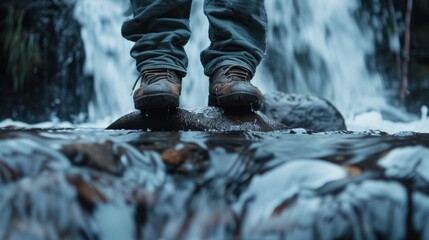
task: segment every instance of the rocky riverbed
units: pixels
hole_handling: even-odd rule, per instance
[[[427,239],[429,235],[428,217],[429,213],[429,135],[406,132],[390,135],[378,131],[358,132],[336,131],[317,133],[300,129],[263,132],[243,131],[171,131],[163,132],[131,130],[73,129],[21,129],[11,127],[0,129],[0,239],[267,239]]]

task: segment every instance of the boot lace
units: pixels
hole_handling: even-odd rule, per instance
[[[131,94],[131,96],[136,86],[140,79],[141,80],[147,82],[147,84],[151,84],[163,79],[167,78],[168,79],[173,77],[172,74],[172,72],[168,69],[151,69],[143,71],[139,76],[138,76],[133,85]]]
[[[251,79],[251,78],[250,74],[248,70],[242,67],[233,65],[226,68],[224,75],[226,75],[228,80],[234,78],[243,81],[247,81]]]

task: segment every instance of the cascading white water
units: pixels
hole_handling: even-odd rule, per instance
[[[286,91],[315,94],[325,97],[330,100],[346,115],[373,109],[379,110],[388,106],[385,101],[382,80],[378,74],[368,72],[365,58],[373,53],[374,49],[373,32],[369,29],[363,29],[359,27],[354,15],[359,7],[359,1],[355,0],[296,0],[288,1],[277,0],[273,1],[266,1],[266,6],[269,13],[270,34],[268,36],[268,44],[274,51],[283,55],[282,61],[275,67],[287,69],[287,75],[277,80],[280,85],[285,80]]]
[[[75,8],[75,17],[80,22],[82,27],[81,34],[84,42],[86,55],[85,70],[88,75],[94,76],[94,83],[95,93],[94,100],[90,103],[89,110],[90,121],[94,122],[106,119],[114,119],[133,109],[132,101],[130,95],[133,81],[136,77],[135,65],[129,54],[132,43],[121,37],[121,26],[124,19],[124,14],[129,7],[129,1],[123,0],[77,0]]]
[[[359,0],[288,0],[265,0],[269,21],[268,43],[269,49],[267,57],[258,69],[253,82],[264,92],[276,90],[280,87],[285,91],[320,95],[332,101],[349,120],[356,114],[371,110],[397,111],[386,102],[381,77],[376,73],[370,73],[366,66],[366,57],[371,56],[374,49],[374,41],[371,29],[360,28],[354,16],[359,7]],[[79,0],[76,5],[75,16],[82,25],[82,35],[85,45],[86,57],[85,70],[94,77],[96,96],[90,106],[90,122],[111,120],[133,110],[131,94],[131,87],[137,75],[134,61],[128,53],[133,43],[124,39],[120,32],[122,22],[130,15],[128,0]],[[193,0],[191,19],[192,36],[185,48],[189,59],[188,74],[183,81],[181,105],[189,107],[202,107],[207,105],[208,79],[203,73],[199,56],[201,51],[209,45],[208,34],[208,22],[203,13],[203,0]],[[273,64],[270,60],[272,51],[281,57]],[[281,71],[280,77],[274,73]]]

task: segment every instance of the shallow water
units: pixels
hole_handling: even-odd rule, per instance
[[[219,239],[232,238],[255,239],[271,237],[275,239],[326,239],[341,238],[372,239],[378,238],[395,239],[426,239],[429,229],[426,225],[429,211],[428,198],[429,134],[402,133],[392,136],[379,132],[335,132],[311,134],[299,129],[280,132],[230,132],[226,133],[204,132],[150,132],[84,129],[2,129],[0,136],[0,238],[65,239],[75,238],[92,239],[160,239]]]
[[[414,119],[406,122],[400,121],[393,121],[383,117],[382,113],[375,111],[366,112],[345,118],[347,129],[351,131],[360,131],[377,130],[393,134],[404,131],[409,131],[423,133],[429,133],[429,117],[426,106],[423,106],[421,115],[419,118],[413,117]],[[17,128],[64,128],[98,130],[104,129],[117,119],[111,117],[107,117],[97,121],[78,124],[73,124],[69,122],[55,120],[33,124],[7,119],[0,121],[0,128],[12,127]]]

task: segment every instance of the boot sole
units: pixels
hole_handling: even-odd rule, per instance
[[[155,110],[176,109],[179,105],[179,98],[177,95],[171,94],[162,93],[160,94],[154,94],[150,95],[142,96],[138,98],[134,99],[134,104],[136,109],[143,110]]]
[[[210,95],[209,98],[208,106],[215,106],[220,107],[226,109],[237,110],[256,111],[260,109],[262,105],[262,101],[257,95],[244,92],[240,92],[238,93],[232,93],[219,96],[214,96]]]

